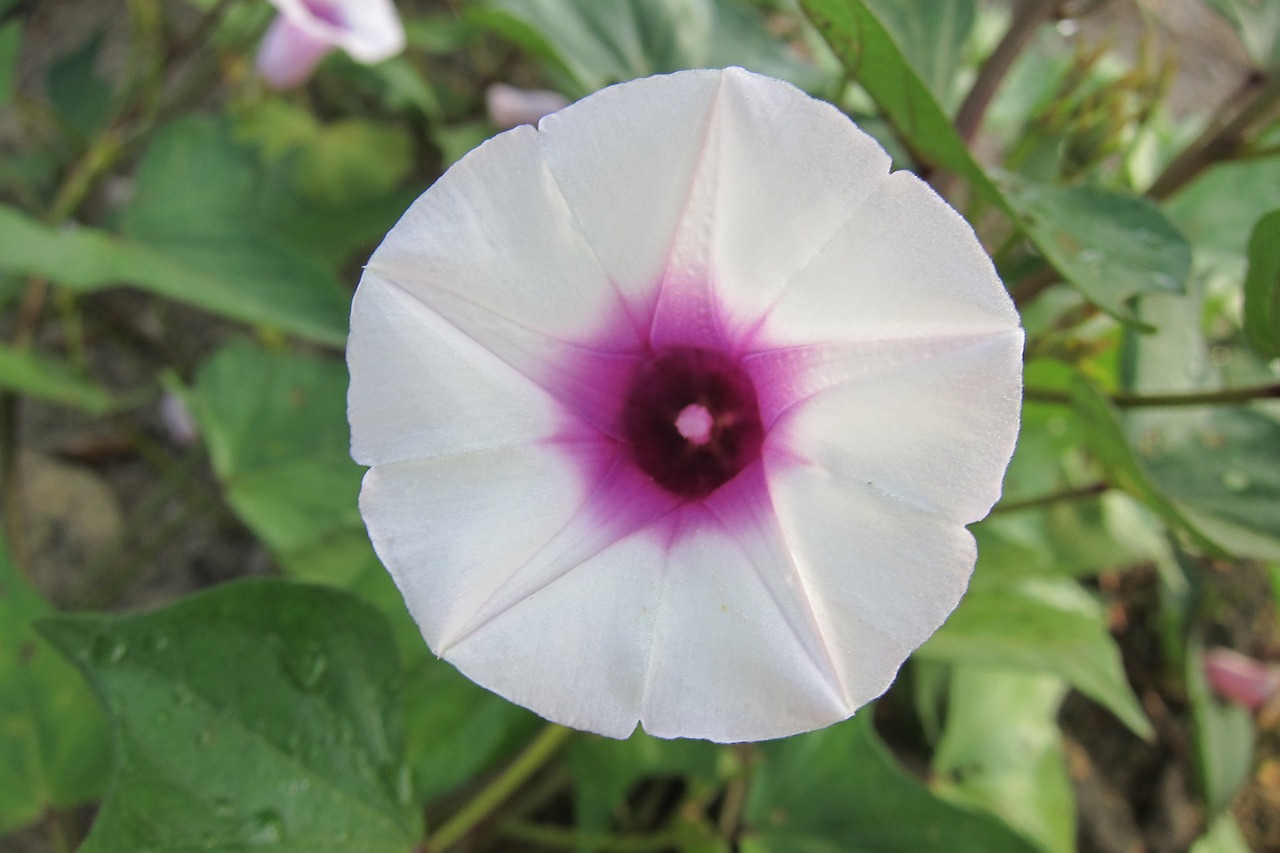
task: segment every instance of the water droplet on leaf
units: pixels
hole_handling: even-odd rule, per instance
[[[310,649],[298,655],[286,654],[284,660],[287,670],[299,686],[306,691],[314,691],[320,684],[326,672],[328,664],[327,656],[318,649]]]
[[[1247,473],[1238,469],[1226,469],[1222,475],[1222,480],[1224,487],[1233,492],[1242,492],[1249,488],[1251,482]]]
[[[1092,271],[1096,272],[1100,267],[1103,260],[1103,256],[1101,252],[1093,249],[1084,249],[1077,254],[1076,258],[1079,263],[1086,266]]]
[[[255,812],[246,826],[245,831],[245,842],[251,845],[267,845],[280,843],[284,839],[285,831],[283,819],[279,813],[272,809],[265,809]]]
[[[1147,247],[1159,247],[1163,242],[1161,236],[1152,231],[1145,229],[1138,229],[1133,232],[1133,237],[1135,241]]]
[[[99,666],[109,666],[118,663],[127,654],[127,644],[121,639],[104,635],[100,635],[93,640],[90,653],[93,663]]]

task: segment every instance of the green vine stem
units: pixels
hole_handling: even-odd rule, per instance
[[[1018,6],[1006,33],[981,68],[977,77],[956,115],[955,126],[958,133],[967,145],[973,141],[994,95],[1016,59],[1029,44],[1040,25],[1050,18],[1057,4],[1057,0],[1027,0]]]
[[[1216,163],[1232,159],[1237,155],[1247,151],[1249,132],[1270,116],[1280,103],[1280,67],[1264,72],[1253,72],[1227,100],[1198,137],[1170,162],[1145,193],[1156,201],[1170,197]]]
[[[1102,482],[1096,482],[1083,486],[1070,488],[1040,496],[1020,500],[1008,501],[1001,501],[991,510],[991,514],[1001,514],[1034,509],[1042,509],[1059,503],[1063,503],[1095,497],[1104,493],[1110,488],[1109,484]]]
[[[1119,408],[1147,408],[1216,405],[1239,405],[1259,400],[1280,399],[1280,382],[1211,391],[1156,394],[1117,393],[1109,397],[1110,403]],[[1069,405],[1072,401],[1068,392],[1027,387],[1024,391],[1024,400],[1028,402]]]
[[[462,839],[473,829],[492,814],[563,746],[574,732],[570,729],[551,722],[536,736],[503,772],[482,789],[458,812],[427,838],[423,849],[429,853],[440,853]]]
[[[648,853],[681,848],[683,839],[675,832],[641,835],[619,835],[581,832],[567,828],[516,820],[502,822],[498,830],[506,837],[544,847],[571,849],[592,849],[609,853]]]

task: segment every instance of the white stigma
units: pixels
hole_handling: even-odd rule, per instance
[[[687,406],[681,411],[676,420],[676,427],[681,436],[693,444],[704,445],[710,441],[714,419],[710,412],[703,406],[695,403]]]

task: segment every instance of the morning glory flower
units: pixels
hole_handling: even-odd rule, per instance
[[[390,58],[403,50],[405,43],[403,27],[391,0],[268,0],[278,11],[261,44],[257,59],[257,71],[270,86],[277,89],[293,88],[307,82],[323,57],[339,47],[360,63],[371,64]]]
[[[359,504],[372,540],[433,651],[480,684],[558,723],[622,738],[640,724],[652,735],[742,742],[790,735],[842,720],[887,689],[905,658],[941,624],[962,596],[977,555],[967,525],[985,516],[997,498],[1018,429],[1023,335],[1013,306],[969,225],[915,175],[890,171],[889,156],[840,112],[785,83],[734,68],[680,72],[611,86],[540,121],[497,135],[461,160],[413,204],[371,258],[355,295],[348,352],[353,456],[368,467]]]

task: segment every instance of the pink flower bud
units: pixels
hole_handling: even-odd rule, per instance
[[[1216,648],[1206,653],[1204,663],[1207,680],[1215,692],[1224,699],[1256,711],[1266,706],[1280,695],[1280,666],[1264,663],[1229,649]]]
[[[568,99],[556,92],[545,90],[527,90],[500,83],[494,83],[487,87],[485,94],[486,108],[490,119],[495,126],[503,130],[512,128],[525,124],[536,124],[543,117],[568,105]]]

